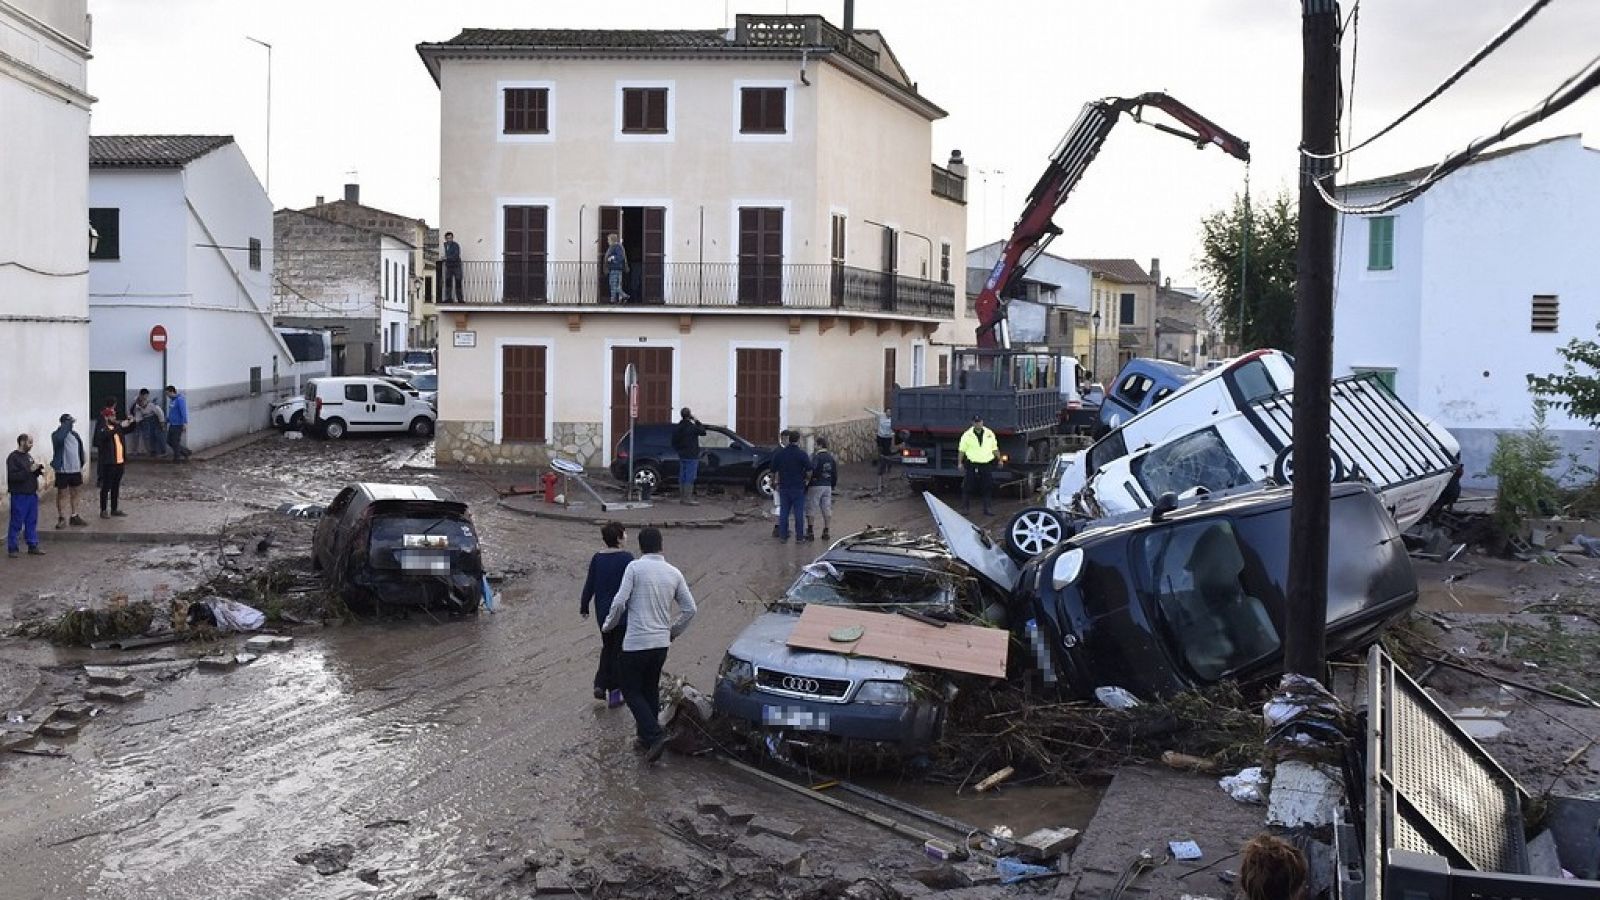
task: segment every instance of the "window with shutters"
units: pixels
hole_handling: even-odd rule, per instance
[[[940,282],[944,284],[951,284],[951,269],[952,249],[951,244],[947,242],[943,242],[940,246]]]
[[[843,265],[846,260],[846,216],[842,214],[833,214],[831,224],[830,253],[830,261],[837,265]]]
[[[741,87],[739,91],[740,99],[740,134],[785,134],[787,130],[787,89],[783,87]]]
[[[1533,295],[1532,300],[1532,306],[1531,331],[1535,333],[1556,333],[1559,328],[1559,299],[1557,295]]]
[[[501,347],[501,442],[545,443],[547,439],[545,426],[547,397],[547,347],[540,345],[513,345]]]
[[[1381,216],[1368,219],[1369,241],[1367,269],[1373,271],[1393,270],[1394,216]]]
[[[502,133],[510,135],[523,134],[549,134],[549,108],[550,90],[545,87],[508,87],[503,89],[503,104]]]
[[[248,265],[250,270],[257,271],[261,270],[262,260],[262,244],[260,239],[252,237],[248,239]]]
[[[1120,297],[1119,321],[1121,325],[1135,325],[1136,295],[1132,293],[1122,293]]]
[[[645,87],[625,87],[621,89],[621,133],[634,135],[665,135],[670,133],[669,88],[662,86]]]

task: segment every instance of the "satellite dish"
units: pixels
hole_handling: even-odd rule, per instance
[[[572,460],[564,458],[553,458],[550,462],[550,467],[559,472],[568,475],[582,475],[585,469],[578,463]]]

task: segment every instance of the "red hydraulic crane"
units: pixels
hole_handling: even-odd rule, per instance
[[[1051,220],[1098,153],[1122,113],[1130,113],[1135,120],[1193,142],[1199,148],[1212,143],[1239,160],[1249,161],[1249,145],[1165,93],[1147,93],[1131,98],[1107,98],[1085,104],[1080,116],[1053,152],[1050,163],[1026,199],[1026,205],[976,301],[978,347],[1009,349],[1004,297],[1009,286],[1020,277],[1062,230]],[[1143,121],[1145,106],[1161,110],[1192,131],[1187,132],[1163,123]]]

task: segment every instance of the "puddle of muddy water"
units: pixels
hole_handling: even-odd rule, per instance
[[[856,778],[861,786],[982,829],[1006,826],[1019,837],[1041,828],[1062,826],[1085,830],[1098,807],[1104,791],[1104,787],[1040,786],[1001,787],[997,790],[980,794],[968,787],[958,796],[953,786],[901,780],[892,777]]]
[[[1426,582],[1419,585],[1418,608],[1429,611],[1479,613],[1501,613],[1515,611],[1519,608],[1503,590],[1495,590],[1463,583]]]

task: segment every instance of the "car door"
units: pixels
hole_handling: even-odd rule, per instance
[[[407,395],[397,388],[387,384],[379,383],[372,385],[372,402],[369,406],[373,430],[403,430],[407,425]]]
[[[753,448],[748,443],[726,428],[707,426],[707,434],[701,440],[701,469],[708,481],[736,483],[746,481],[753,477]]]
[[[327,507],[318,521],[313,540],[313,554],[317,566],[327,571],[333,571],[341,519],[348,509],[356,491],[356,487],[347,487],[341,491]]]
[[[343,385],[343,401],[336,415],[345,420],[348,430],[353,431],[363,431],[370,430],[372,417],[369,385],[363,381]],[[322,418],[330,418],[328,414]]]

